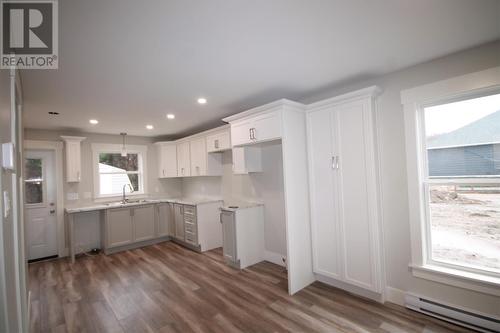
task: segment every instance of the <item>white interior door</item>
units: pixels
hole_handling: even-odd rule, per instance
[[[28,260],[38,259],[57,255],[57,230],[56,205],[55,153],[53,151],[33,150],[27,150],[24,157],[25,173],[25,216],[28,254]]]

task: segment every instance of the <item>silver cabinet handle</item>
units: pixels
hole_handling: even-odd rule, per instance
[[[222,224],[223,223],[222,220],[222,214],[223,214],[221,211],[220,216],[220,223]]]
[[[336,169],[339,169],[340,158],[338,155],[336,158]]]
[[[252,133],[253,131],[253,139],[256,140],[257,140],[256,135],[256,130],[254,127]]]
[[[219,147],[219,140],[215,140],[214,145],[217,150]]]
[[[250,128],[249,131],[249,137],[251,141],[253,138],[252,132],[252,128]]]
[[[332,169],[336,169],[336,156],[332,156],[331,159],[331,163]]]

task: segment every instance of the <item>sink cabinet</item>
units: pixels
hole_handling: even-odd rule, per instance
[[[155,227],[155,214],[153,205],[145,205],[147,206],[142,206],[131,208],[132,217],[134,229],[134,241],[138,242],[147,240],[152,239],[156,236]]]
[[[106,248],[111,248],[125,245],[129,244],[133,242],[133,222],[131,213],[129,208],[118,208],[114,209],[110,209],[106,211],[106,224],[105,228],[106,234]]]
[[[143,206],[134,207],[114,208],[106,210],[105,229],[105,250],[151,239],[156,238],[155,218],[154,205],[145,205]]]

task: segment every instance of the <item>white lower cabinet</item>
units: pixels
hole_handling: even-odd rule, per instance
[[[173,204],[169,203],[162,203],[157,205],[158,216],[157,223],[157,234],[159,237],[168,236],[175,236],[175,225],[173,213]]]
[[[146,206],[142,206],[131,208],[133,218],[134,232],[134,241],[138,242],[152,239],[156,237],[155,228],[155,213],[153,204]]]
[[[230,265],[237,268],[242,269],[255,264],[264,260],[265,245],[264,244],[264,206],[251,207],[233,210],[222,208],[220,212],[220,221],[222,225],[223,245],[223,254],[225,262]]]
[[[184,208],[182,204],[173,204],[174,210],[174,214],[175,234],[175,238],[183,241],[185,233],[183,212]]]
[[[310,109],[307,115],[310,183],[311,218],[313,254],[313,268],[315,273],[339,280],[380,294],[382,287],[380,231],[378,201],[378,183],[375,147],[373,101],[371,95],[339,103],[334,101],[329,105],[324,103]]]
[[[156,223],[155,205],[142,205],[133,207],[115,208],[106,210],[105,227],[105,250],[118,247],[149,240],[160,237],[157,232]]]
[[[106,223],[106,248],[111,248],[125,245],[129,244],[133,242],[133,234],[134,230],[132,216],[129,208],[120,208],[118,209],[113,209],[107,210]]]

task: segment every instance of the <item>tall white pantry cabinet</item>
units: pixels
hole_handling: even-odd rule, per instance
[[[376,86],[308,105],[307,123],[312,244],[313,250],[313,269],[314,273],[362,288],[377,293],[382,293],[382,280],[383,282],[379,196],[378,165],[376,152],[375,107],[374,99],[379,92]]]

